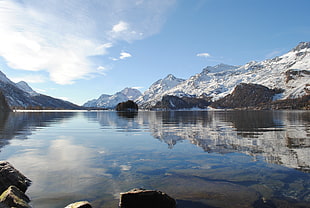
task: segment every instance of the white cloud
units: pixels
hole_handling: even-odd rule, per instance
[[[119,23],[113,26],[112,31],[113,32],[117,33],[122,32],[128,29],[129,26],[128,23],[124,22],[125,21],[120,21]]]
[[[122,52],[121,51],[120,56],[119,58],[123,60],[124,59],[132,57],[132,55],[130,53],[126,52]]]
[[[203,57],[207,58],[211,56],[209,53],[199,53],[195,56],[201,57]]]
[[[97,69],[98,73],[104,75],[106,75],[106,73],[109,69],[107,67],[103,66],[98,66]]]
[[[70,1],[56,0],[29,0],[25,1],[13,0],[0,0],[0,54],[4,59],[9,67],[20,70],[35,71],[45,71],[49,74],[49,78],[56,83],[61,84],[73,84],[76,80],[90,78],[97,74],[101,74],[102,70],[97,69],[103,63],[98,63],[89,57],[107,55],[109,49],[124,40],[130,42],[144,38],[159,32],[164,20],[165,14],[170,6],[175,3],[175,0],[159,1],[161,0],[150,0],[146,1],[136,0],[129,0],[125,1],[119,0],[91,0],[87,1],[81,0]],[[131,57],[124,53],[120,57],[126,58]]]
[[[100,66],[96,69],[104,71],[105,69],[106,71],[106,68],[102,66]]]
[[[44,89],[35,88],[34,90],[37,92],[41,93],[45,93],[48,92]]]
[[[131,87],[131,88],[139,90],[143,89],[145,87],[138,86],[134,86],[136,87]]]
[[[132,56],[130,53],[122,51],[120,54],[120,56],[118,58],[112,57],[109,58],[114,61],[123,60],[127,58],[133,57]]]

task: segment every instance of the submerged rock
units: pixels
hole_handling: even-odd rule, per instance
[[[76,202],[68,205],[64,208],[92,208],[91,204],[87,201],[80,201],[78,202]]]
[[[31,182],[30,180],[17,170],[8,162],[4,161],[0,161],[0,193],[2,193],[6,190],[11,186],[15,186],[16,187],[21,191],[25,193],[26,189],[27,191],[28,186],[30,186]]]
[[[172,198],[166,194],[160,191],[151,190],[139,189],[134,189],[124,193],[119,194],[121,195],[120,200],[120,205],[119,203],[120,208],[160,208],[176,208],[176,203],[175,199]]]

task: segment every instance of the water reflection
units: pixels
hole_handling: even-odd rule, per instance
[[[227,153],[238,152],[248,154],[254,157],[260,156],[264,156],[267,162],[281,165],[310,173],[310,112],[261,111],[238,111],[216,112],[182,112],[174,111],[172,112],[139,112],[138,116],[129,118],[128,117],[118,116],[114,113],[104,114],[99,113],[91,118],[98,121],[103,127],[108,126],[114,126],[121,129],[127,129],[131,130],[141,128],[147,126],[153,137],[168,144],[168,148],[172,148],[178,143],[187,140],[200,147],[205,151],[210,153],[214,152],[223,154]]]
[[[9,143],[11,139],[18,139],[23,140],[25,139],[38,129],[43,128],[62,121],[73,117],[77,112],[16,112],[14,113],[10,113],[0,114],[0,152],[3,147]]]
[[[119,193],[135,187],[141,187],[162,190],[178,200],[179,207],[262,207],[264,199],[274,207],[306,207],[310,200],[309,181],[310,153],[310,112],[270,111],[168,112],[139,112],[133,115],[121,115],[116,112],[106,111],[104,112],[36,113],[13,113],[3,118],[0,126],[2,146],[0,146],[0,157],[7,159],[33,181],[29,191],[34,207],[63,207],[73,201],[90,200],[95,207],[117,207]]]
[[[180,142],[186,140],[195,145],[199,146],[205,151],[211,153],[213,152],[222,154],[236,152],[245,153],[254,156],[264,156],[267,162],[278,164],[306,172],[310,172],[310,112],[293,111],[237,111],[215,112],[193,112],[189,111],[185,112],[171,111],[173,112],[142,112],[131,114],[122,114],[114,112],[84,112],[82,116],[93,122],[98,122],[104,128],[109,128],[114,127],[120,131],[135,132],[140,131],[143,129],[150,131],[152,136],[157,139],[168,144],[168,147],[171,149]],[[7,145],[12,138],[25,139],[36,130],[73,117],[78,114],[75,112],[45,112],[43,113],[13,113],[1,115],[0,130],[0,151],[3,146]]]

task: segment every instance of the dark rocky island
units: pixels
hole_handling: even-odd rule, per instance
[[[116,107],[116,111],[131,112],[137,112],[138,110],[138,106],[134,101],[130,100],[127,100],[129,101],[119,103]]]

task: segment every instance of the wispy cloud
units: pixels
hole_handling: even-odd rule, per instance
[[[81,0],[71,0],[67,1],[57,0],[29,0],[25,1],[13,0],[0,0],[0,54],[11,68],[30,71],[47,71],[51,80],[59,84],[72,84],[75,80],[89,78],[97,74],[102,74],[101,64],[93,61],[90,56],[103,56],[108,54],[110,48],[115,46],[121,41],[131,42],[145,38],[158,32],[163,24],[164,20],[165,14],[170,6],[175,3],[175,0],[150,0],[146,1],[136,0],[91,0],[87,1]],[[131,57],[124,53],[120,57],[126,58]]]
[[[132,57],[132,55],[130,53],[122,51],[119,56],[118,58],[112,57],[109,58],[114,61],[122,60]]]
[[[119,59],[120,57],[120,59],[124,59],[132,57],[132,55],[130,53],[126,52],[121,52],[120,55]]]
[[[273,58],[282,54],[285,50],[281,49],[279,50],[275,50],[268,53],[265,57],[268,59]]]
[[[135,87],[131,87],[131,88],[139,90],[145,88],[141,86],[133,86]]]
[[[209,53],[199,53],[195,55],[199,57],[203,57],[207,58],[211,56]]]

